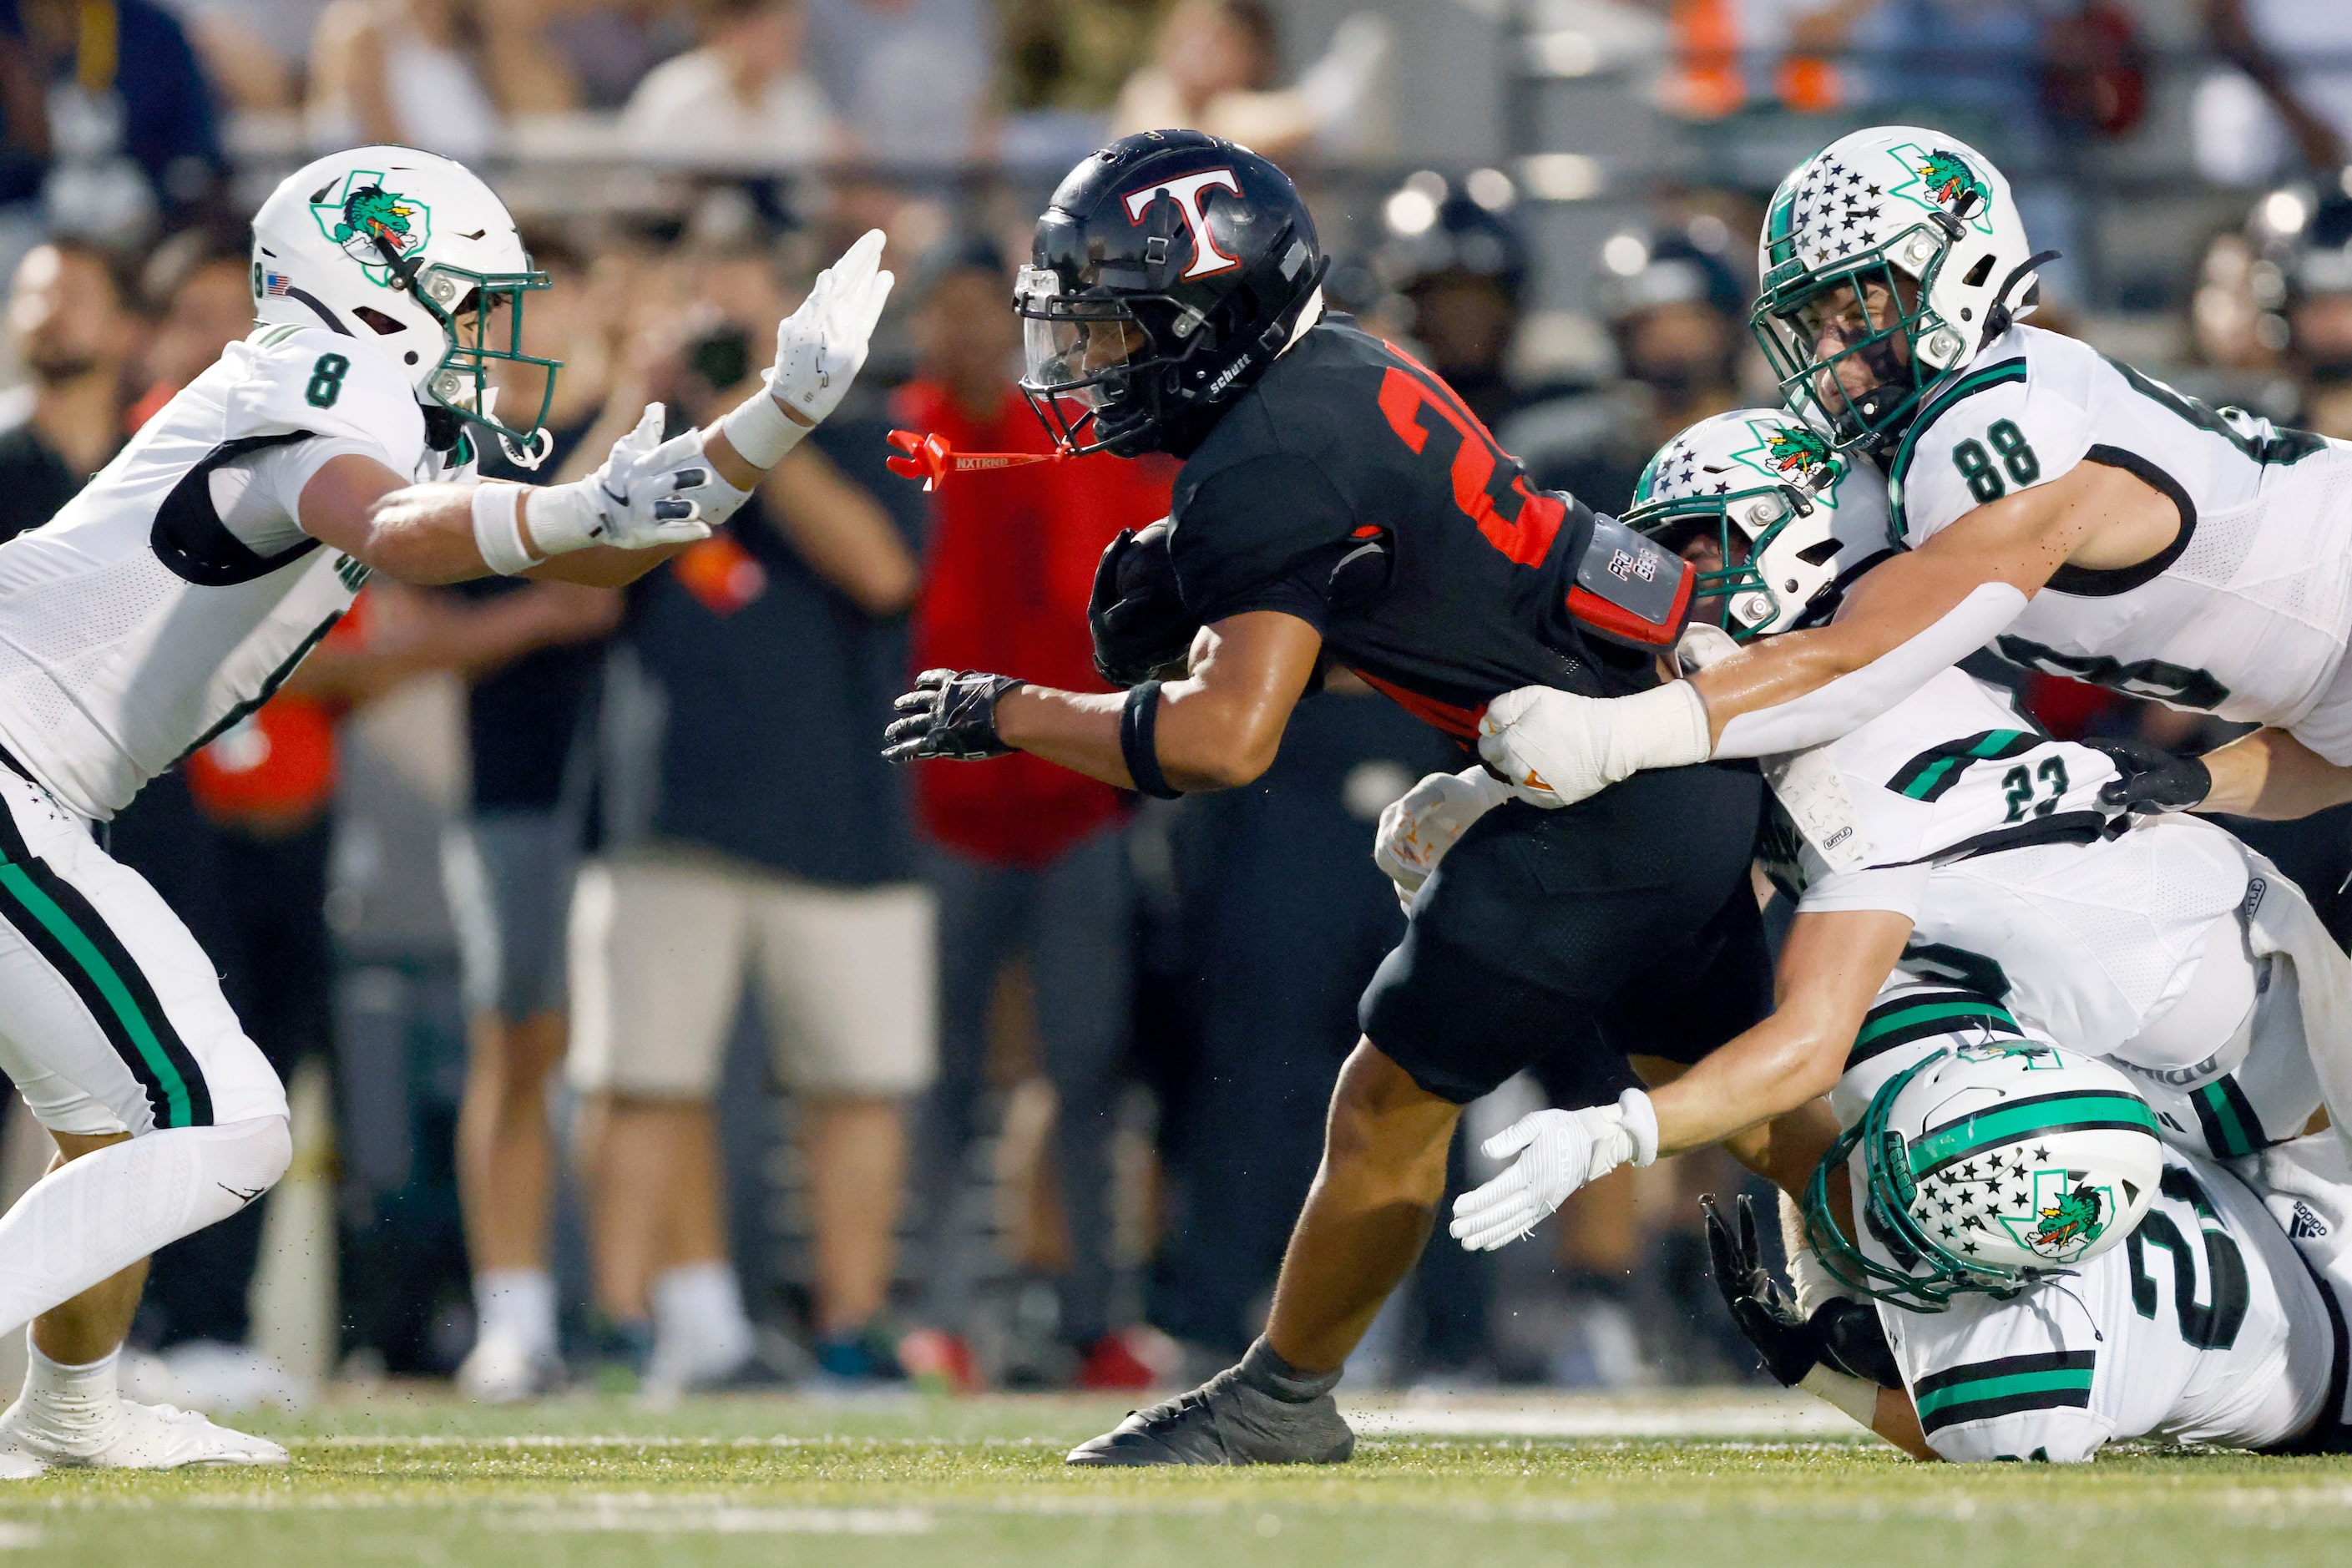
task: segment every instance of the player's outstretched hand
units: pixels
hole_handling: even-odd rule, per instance
[[[1759,1354],[1768,1372],[1785,1387],[1800,1384],[1819,1362],[1815,1337],[1791,1299],[1764,1265],[1753,1203],[1744,1194],[1736,1200],[1738,1226],[1736,1237],[1711,1194],[1702,1197],[1715,1279],[1735,1323]]]
[[[1658,1138],[1656,1117],[1646,1094],[1637,1089],[1626,1090],[1616,1104],[1569,1111],[1549,1109],[1529,1114],[1481,1145],[1488,1160],[1517,1159],[1496,1178],[1455,1199],[1448,1232],[1467,1250],[1493,1250],[1528,1235],[1579,1188],[1627,1163],[1646,1165],[1655,1158]]]
[[[885,729],[883,757],[894,763],[921,759],[979,760],[1006,754],[1013,751],[996,733],[995,707],[1005,695],[1026,683],[1017,679],[984,673],[936,668],[921,672],[913,689],[895,700],[894,709],[903,716]]]
[[[2120,776],[2102,787],[2098,798],[2102,806],[2139,816],[2193,810],[2211,794],[2213,780],[2208,765],[2199,758],[2179,756],[2149,742],[2134,739],[2094,739],[2085,742],[2109,756]]]
[[[1379,819],[1373,856],[1376,865],[1396,884],[1401,900],[1409,901],[1466,829],[1512,795],[1508,787],[1480,765],[1454,773],[1431,773],[1383,810]]]
[[[768,380],[772,397],[811,425],[820,423],[839,405],[866,359],[870,338],[894,284],[894,275],[879,267],[886,237],[879,228],[867,231],[817,279],[798,310],[778,326],[775,361]]]
[[[658,403],[647,405],[637,426],[615,443],[603,466],[583,480],[530,490],[528,518],[533,542],[548,556],[600,544],[635,550],[690,542],[708,536],[711,527],[690,493],[712,479],[706,463],[677,467],[677,449],[662,446],[664,407]]]
[[[1572,805],[1639,771],[1686,765],[1706,760],[1712,747],[1705,705],[1689,682],[1676,680],[1624,699],[1592,699],[1539,685],[1517,689],[1495,697],[1479,721],[1479,753],[1520,798],[1548,808]]]

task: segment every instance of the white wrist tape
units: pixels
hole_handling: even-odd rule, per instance
[[[527,542],[544,557],[581,550],[595,543],[605,523],[603,515],[585,487],[595,482],[593,479],[565,484],[529,489],[523,508],[528,528]]]
[[[810,427],[789,418],[768,388],[768,378],[763,376],[761,389],[722,417],[719,426],[731,446],[748,462],[762,470],[772,468],[809,433]]]
[[[494,574],[515,575],[540,563],[529,552],[521,534],[520,503],[523,493],[520,487],[505,483],[482,483],[474,489],[471,503],[474,539],[483,562]]]
[[[1787,1268],[1800,1314],[1808,1320],[1832,1296],[1860,1302],[1865,1299],[1832,1277],[1810,1242],[1801,1208],[1790,1194],[1780,1193],[1780,1222]]]
[[[1638,772],[1690,765],[1707,760],[1710,753],[1709,724],[1704,701],[1689,681],[1675,680],[1616,702],[1609,710],[1612,719],[1604,769],[1612,783]]]
[[[1874,1428],[1879,1385],[1819,1363],[1800,1381],[1798,1386],[1825,1400],[1865,1428]]]
[[[1617,1108],[1632,1143],[1630,1163],[1640,1168],[1653,1164],[1657,1158],[1660,1134],[1658,1122],[1653,1103],[1645,1092],[1638,1088],[1629,1088],[1621,1094]]]
[[[2009,583],[1981,584],[1935,623],[1872,662],[1790,701],[1731,717],[1713,754],[1724,758],[1758,757],[1798,751],[1843,737],[1920,689],[1935,676],[1984,645],[2010,625],[2027,605],[2026,595]]]

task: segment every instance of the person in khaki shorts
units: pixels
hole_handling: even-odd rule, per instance
[[[802,880],[697,847],[667,845],[591,865],[576,886],[572,923],[573,1034],[567,1075],[590,1105],[605,1158],[595,1190],[598,1296],[625,1323],[628,1283],[649,1280],[655,1339],[647,1381],[675,1386],[722,1380],[751,1359],[753,1344],[727,1254],[710,1103],[747,978],[783,1083],[803,1100],[801,1123],[814,1211],[821,1363],[855,1378],[883,1352],[864,1342],[884,1302],[894,1262],[893,1231],[904,1173],[903,1100],[929,1088],[935,1068],[933,906],[922,886],[839,887]]]
[[[916,589],[919,491],[885,478],[887,426],[864,404],[837,433],[802,444],[727,531],[633,593],[606,673],[600,714],[601,857],[583,870],[572,910],[570,1082],[582,1097],[579,1154],[588,1188],[595,1301],[645,1359],[649,1387],[670,1390],[741,1381],[755,1371],[754,1336],[728,1254],[711,1097],[747,983],[784,1083],[795,1093],[814,1226],[816,1361],[850,1382],[898,1372],[878,1324],[892,1275],[906,1148],[902,1105],[934,1078],[934,939],[930,896],[919,882],[904,776],[877,757],[874,741],[908,664],[903,614]],[[771,252],[743,247],[688,253],[684,280],[714,321],[667,372],[659,390],[686,411],[725,395],[702,381],[714,366],[751,363],[734,340],[764,342],[784,306]]]

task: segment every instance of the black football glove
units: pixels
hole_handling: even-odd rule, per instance
[[[980,760],[1007,754],[1014,749],[1000,740],[995,728],[995,708],[1003,696],[1026,683],[1017,679],[986,673],[935,668],[919,674],[914,689],[894,701],[894,710],[905,715],[885,729],[883,757],[894,763],[927,758]]]
[[[1752,1202],[1744,1194],[1738,1199],[1738,1233],[1736,1237],[1711,1194],[1702,1197],[1716,1282],[1738,1327],[1759,1352],[1767,1371],[1783,1386],[1795,1386],[1822,1361],[1813,1330],[1799,1314],[1796,1304],[1764,1266]]]
[[[2200,759],[2175,755],[2151,743],[2133,739],[2097,739],[2086,742],[2113,760],[2121,776],[2102,787],[2098,799],[2103,806],[2140,816],[2189,810],[2201,804],[2211,793],[2212,780],[2209,767]]]
[[[1088,610],[1096,670],[1105,680],[1124,689],[1149,679],[1154,671],[1184,658],[1200,623],[1181,605],[1170,551],[1170,526],[1164,519],[1139,531],[1122,531],[1104,551],[1096,572]]]

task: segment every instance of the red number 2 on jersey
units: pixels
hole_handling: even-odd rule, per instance
[[[1508,461],[1491,436],[1442,380],[1391,346],[1410,370],[1393,367],[1385,372],[1378,404],[1396,434],[1414,454],[1423,453],[1434,428],[1423,418],[1423,411],[1432,412],[1458,433],[1459,442],[1451,463],[1451,486],[1455,503],[1493,546],[1517,563],[1535,567],[1545,559],[1567,512],[1559,498],[1529,491],[1523,476],[1514,472],[1497,497],[1495,481]],[[1497,502],[1511,509],[1507,517]]]

